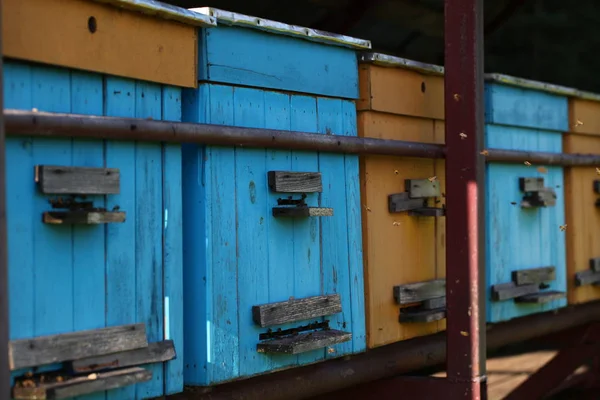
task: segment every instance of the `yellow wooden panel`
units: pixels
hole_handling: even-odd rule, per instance
[[[370,77],[369,66],[361,64],[359,67],[359,98],[356,103],[357,110],[369,110],[371,107],[371,100]]]
[[[435,230],[436,238],[436,278],[446,278],[446,217],[441,218],[436,218],[436,226]],[[435,174],[440,183],[440,188],[443,194],[445,194],[446,181],[445,170],[445,159],[435,159]],[[445,144],[445,122],[437,120],[434,123],[434,143],[439,144]],[[446,329],[446,319],[438,322],[438,330],[441,331]],[[441,202],[436,206],[440,207],[445,207],[445,195],[440,198]]]
[[[390,68],[370,65],[361,67],[360,82],[361,99],[370,99],[357,104],[359,110],[369,109],[401,115],[414,116],[433,119],[444,119],[444,81],[442,76],[425,75],[416,71],[398,68]],[[367,68],[368,74],[362,69]]]
[[[578,287],[574,286],[574,277],[575,273],[589,269],[589,259],[600,257],[600,240],[598,240],[598,232],[600,228],[600,210],[595,206],[595,202],[600,196],[593,191],[593,181],[600,178],[594,166],[584,167],[570,167],[565,170],[565,193],[567,228],[566,234],[567,248],[568,294],[569,303],[573,304],[596,300],[600,299],[600,288],[592,285]],[[566,153],[584,153],[600,154],[600,138],[592,136],[570,134],[564,136],[564,147]]]
[[[197,87],[197,32],[195,27],[130,11],[121,10],[104,4],[83,0],[2,0],[2,16],[3,55],[7,57],[161,83],[186,87]],[[96,31],[92,33],[88,26],[88,19],[95,18]]]
[[[600,102],[580,99],[570,99],[569,104],[569,115],[570,131],[577,133],[585,133],[589,134],[600,135]]]
[[[441,246],[435,243],[444,239],[445,232],[438,234],[440,218],[422,217],[411,217],[406,213],[392,214],[388,212],[388,195],[405,191],[404,180],[429,178],[436,175],[436,160],[380,156],[361,156],[361,192],[363,204],[363,236],[367,317],[368,346],[372,348],[397,341],[434,333],[445,326],[445,322],[399,324],[399,307],[394,300],[393,289],[395,285],[436,279],[438,269],[443,269],[444,259],[440,259],[437,251]],[[429,143],[437,141],[434,130],[435,124],[433,120],[367,111],[361,111],[358,115],[358,130],[360,136],[389,139],[397,139]],[[440,203],[434,204],[432,199],[430,206],[441,207]]]

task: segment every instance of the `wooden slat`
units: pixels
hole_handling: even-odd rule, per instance
[[[539,268],[529,269],[514,271],[512,273],[512,279],[515,284],[519,286],[524,285],[533,284],[537,284],[545,282],[552,281],[556,279],[556,274],[555,267],[541,267]]]
[[[594,284],[600,282],[600,272],[596,272],[592,270],[585,270],[587,271],[582,271],[575,274],[575,278],[576,286],[582,286]]]
[[[317,172],[302,172],[280,171],[268,171],[268,184],[270,189],[275,192],[282,193],[307,193],[322,192],[322,182],[321,173]]]
[[[445,297],[440,297],[424,300],[420,306],[420,308],[421,308],[425,310],[430,310],[447,307],[446,306],[446,297],[444,296]]]
[[[119,169],[113,168],[99,168],[56,166],[41,165],[36,167],[36,172],[35,177],[41,192],[45,194],[66,194],[93,195],[118,194],[120,190],[120,173]]]
[[[338,313],[342,311],[341,299],[339,294],[332,294],[334,295],[316,296],[307,298],[290,300],[286,301],[253,306],[252,311],[254,322],[262,327],[265,327],[310,319]]]
[[[539,191],[544,189],[544,177],[520,177],[519,180],[519,186],[520,190],[526,192],[535,191]]]
[[[399,323],[427,323],[441,320],[446,318],[446,309],[442,308],[430,310],[421,309],[420,306],[418,309],[412,310],[410,306],[410,308],[402,309],[400,310]]]
[[[165,362],[174,359],[176,356],[173,340],[168,340],[159,342],[149,343],[147,347],[139,349],[99,356],[86,358],[73,361],[69,363],[69,369],[75,373],[87,373],[126,367],[137,366],[154,363]]]
[[[441,297],[446,295],[446,283],[445,279],[438,279],[429,281],[403,285],[394,286],[394,297],[399,305],[421,302],[429,299]]]
[[[410,199],[408,192],[403,192],[394,194],[388,196],[388,209],[390,213],[396,213],[403,212],[420,208],[424,207],[424,199]]]
[[[429,198],[433,197],[437,197],[441,196],[440,186],[439,181],[435,180],[423,179],[407,179],[405,183],[406,190],[408,191],[410,198],[415,199]]]
[[[530,304],[542,304],[547,303],[551,301],[558,300],[566,297],[566,293],[562,292],[554,291],[547,291],[541,292],[526,295],[515,298],[515,303]]]
[[[133,324],[99,329],[25,339],[14,340],[9,343],[10,369],[14,370],[66,361],[142,348],[148,346],[144,324]]]
[[[92,211],[58,211],[56,212],[44,212],[42,219],[45,224],[61,224],[65,225],[78,224],[84,224],[91,225],[95,224],[118,223],[123,223],[126,219],[126,212]]]
[[[590,269],[595,272],[600,272],[600,258],[594,258],[590,259]]]
[[[36,387],[15,387],[13,390],[13,396],[15,400],[63,399],[71,398],[97,392],[100,392],[126,386],[137,383],[148,381],[152,378],[152,372],[144,369],[136,367],[102,373],[96,373],[81,377],[77,377],[60,382],[45,384],[41,384]]]
[[[260,353],[283,354],[298,354],[309,351],[323,348],[352,340],[352,334],[336,330],[325,330],[306,333],[280,339],[276,339],[263,342],[257,345],[257,351]]]
[[[315,207],[274,207],[271,214],[275,217],[302,218],[303,217],[322,217],[333,216],[333,208]]]
[[[442,217],[446,215],[445,209],[443,208],[427,207],[423,207],[415,210],[411,210],[408,212],[409,216],[422,217]]]
[[[81,0],[2,0],[2,20],[3,56],[12,58],[130,78],[184,87],[197,87],[197,27],[150,16],[91,1]],[[89,26],[95,26],[95,31],[90,30]],[[114,44],[117,37],[118,45]]]
[[[516,298],[517,297],[535,293],[539,292],[539,285],[533,284],[518,286],[513,282],[508,283],[492,285],[492,297],[493,301],[503,301]]]

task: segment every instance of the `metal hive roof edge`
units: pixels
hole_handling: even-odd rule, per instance
[[[188,25],[200,27],[212,27],[218,25],[215,17],[191,11],[187,9],[160,2],[155,0],[90,0],[98,3],[102,3],[127,10],[141,13],[159,18],[176,21]]]
[[[202,7],[200,8],[191,8],[189,11],[202,14],[216,19],[218,24],[246,27],[283,35],[301,38],[308,40],[326,44],[348,47],[356,49],[371,49],[371,41],[351,37],[310,28],[297,26],[266,19],[218,9],[210,7]]]
[[[414,70],[425,74],[443,76],[444,74],[444,67],[436,65],[424,63],[399,57],[378,53],[370,52],[367,52],[359,54],[359,62],[364,63],[368,63],[385,67],[400,68]]]

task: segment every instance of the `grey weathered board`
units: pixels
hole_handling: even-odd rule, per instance
[[[526,285],[518,286],[513,282],[494,285],[491,287],[492,293],[492,299],[495,301],[503,301],[513,299],[521,296],[538,293],[540,290],[538,284],[530,284]]]
[[[57,225],[60,224],[64,225],[83,224],[91,225],[92,224],[123,223],[126,219],[126,212],[90,211],[81,211],[63,211],[44,212],[42,220],[46,224],[53,224]]]
[[[324,348],[332,345],[349,341],[352,339],[352,334],[336,330],[324,330],[305,333],[279,339],[268,340],[257,344],[257,351],[260,353],[283,354],[297,354],[313,350]]]
[[[552,281],[556,279],[556,274],[555,267],[539,267],[541,268],[528,269],[520,270],[512,272],[512,279],[515,284],[519,286],[523,285],[532,284],[539,284],[545,282]]]
[[[419,198],[421,199],[441,196],[440,185],[438,180],[422,179],[409,179],[405,180],[405,189],[409,194],[409,198],[415,199]]]
[[[159,342],[149,343],[147,347],[139,349],[76,360],[69,363],[68,368],[75,373],[85,373],[126,367],[137,366],[154,363],[165,362],[173,359],[177,356],[172,339]]]
[[[138,383],[148,381],[152,378],[152,372],[141,368],[134,367],[102,373],[96,373],[70,379],[59,382],[43,384],[33,388],[25,387],[15,387],[13,390],[13,399],[18,400],[61,399],[71,398],[97,392],[105,391]]]
[[[253,306],[252,309],[253,321],[262,327],[265,327],[310,319],[338,313],[342,311],[341,299],[339,294],[318,296]]]
[[[395,286],[393,290],[394,297],[399,305],[421,302],[430,299],[446,296],[446,283],[445,279],[440,279],[423,282]]]
[[[446,298],[444,295],[443,297],[440,297],[424,300],[419,307],[425,310],[430,310],[447,307],[446,306]]]
[[[394,194],[388,196],[388,209],[390,213],[395,213],[408,211],[413,210],[424,207],[425,203],[424,199],[410,199],[408,192],[403,192]]]
[[[22,339],[10,341],[9,346],[9,362],[11,370],[44,365],[119,352],[147,347],[148,343],[144,324],[133,324],[55,335],[38,337],[29,339]]]
[[[596,272],[600,272],[600,258],[593,258],[591,259],[590,260],[590,268],[591,270]]]
[[[524,192],[528,192],[539,191],[544,189],[544,177],[532,177],[528,178],[520,177],[519,180],[519,186],[520,190]]]
[[[596,272],[592,270],[585,270],[587,271],[582,271],[575,274],[575,282],[576,286],[582,286],[595,284],[600,282],[600,272]]]
[[[268,171],[268,183],[269,187],[273,192],[284,193],[307,193],[322,192],[322,180],[321,173],[317,172],[302,172],[280,171]]]
[[[409,212],[409,216],[426,217],[440,217],[445,216],[445,208],[423,207],[414,210],[410,210]]]
[[[289,217],[293,218],[302,217],[320,217],[333,216],[333,208],[313,207],[274,207],[272,211],[274,217]]]
[[[414,307],[410,307],[400,310],[399,321],[401,323],[425,323],[437,321],[441,320],[446,318],[446,309],[442,308],[427,310],[418,308],[412,309]]]
[[[120,190],[120,174],[119,169],[111,168],[100,168],[57,166],[40,165],[36,167],[36,180],[42,193],[47,194],[68,194],[91,195],[118,194]]]
[[[554,291],[542,291],[540,292],[526,295],[515,298],[515,303],[532,304],[541,304],[556,300],[561,299],[566,297],[566,293],[562,292]]]

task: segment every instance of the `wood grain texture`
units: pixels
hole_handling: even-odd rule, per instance
[[[435,280],[394,286],[393,293],[397,303],[401,305],[421,302],[430,299],[445,296],[446,292],[446,283],[445,279]]]
[[[341,299],[338,293],[333,295],[317,296],[301,299],[297,299],[274,303],[253,306],[252,311],[253,321],[260,326],[263,327],[307,320],[338,313],[342,311]]]
[[[554,301],[559,299],[563,299],[567,296],[565,292],[551,291],[542,291],[537,293],[524,295],[519,297],[515,298],[515,303],[528,304],[543,304]]]
[[[444,297],[439,297],[425,300],[422,302],[420,307],[427,310],[442,308],[446,307],[446,296],[442,296]]]
[[[419,198],[415,199],[411,199],[408,192],[404,192],[402,193],[392,194],[388,196],[388,209],[390,213],[395,213],[404,212],[415,209],[424,207],[426,203],[423,199]]]
[[[590,270],[590,260],[600,257],[600,243],[597,239],[597,233],[600,226],[600,210],[594,205],[599,196],[593,190],[594,181],[598,179],[598,175],[594,166],[588,167],[574,167],[566,168],[565,175],[566,212],[568,232],[566,236],[567,250],[568,290],[568,300],[570,304],[577,304],[600,299],[600,287],[593,285],[576,286],[575,274]],[[589,135],[569,133],[563,136],[564,150],[568,153],[579,153],[600,154],[600,137]],[[600,125],[600,117],[590,113],[586,118],[587,124],[595,124]],[[573,117],[571,113],[570,128],[573,131]],[[575,100],[570,99],[571,107]]]
[[[539,268],[528,269],[513,271],[512,274],[512,279],[517,285],[538,284],[545,282],[552,281],[556,279],[556,267],[541,267]]]
[[[300,334],[290,337],[279,339],[275,339],[259,343],[257,346],[257,352],[261,353],[280,354],[298,354],[350,341],[352,337],[351,333],[344,332],[332,329]]]
[[[321,207],[273,207],[272,212],[273,217],[286,217],[291,218],[314,217],[329,217],[334,215],[334,212],[333,208]]]
[[[3,0],[2,31],[7,40],[3,47],[3,54],[7,57],[155,82],[186,87],[197,87],[197,29],[178,22],[155,18],[140,13],[123,10],[109,5],[81,0]],[[97,30],[93,33],[88,30],[88,19],[95,18]],[[119,38],[119,46],[114,46],[114,38]]]
[[[426,323],[435,322],[446,318],[446,311],[445,307],[441,308],[428,310],[424,309],[409,307],[400,310],[399,321],[401,323]]]
[[[168,340],[159,342],[149,343],[147,347],[133,350],[79,359],[68,363],[67,368],[75,373],[89,373],[126,367],[137,366],[168,361],[174,359],[176,355],[174,344],[172,340]]]
[[[586,271],[580,271],[575,274],[575,285],[579,287],[579,286],[583,286],[595,284],[600,282],[600,272],[597,272],[590,270]]]
[[[600,119],[598,116],[600,112],[600,103],[593,101],[573,98],[569,98],[569,132],[579,134],[600,135]]]
[[[14,390],[14,400],[65,399],[118,388],[146,381],[152,379],[152,372],[142,368],[127,368],[121,370],[102,373],[98,373],[87,376],[73,378],[65,381],[47,384],[42,384],[38,387],[34,388],[28,388],[22,387]]]
[[[93,330],[69,333],[25,339],[13,340],[9,342],[10,364],[11,370],[44,365],[83,358],[142,348],[148,345],[144,324],[135,324],[112,327]]]
[[[432,180],[428,179],[406,179],[405,185],[409,194],[410,198],[416,199],[418,198],[422,198],[439,197],[441,194],[439,181],[432,178]]]
[[[268,181],[269,187],[272,191],[280,193],[307,193],[322,192],[322,184],[321,173],[317,172],[303,172],[281,171],[268,171]]]
[[[120,175],[118,169],[110,168],[97,168],[41,165],[36,167],[36,174],[38,186],[43,194],[64,194],[95,195],[114,194],[119,193],[120,185]]]
[[[42,219],[45,224],[58,225],[73,225],[78,224],[93,225],[98,224],[121,223],[125,222],[126,218],[126,212],[85,211],[54,211],[52,212],[44,212],[42,218]]]
[[[498,284],[491,286],[492,301],[503,301],[516,298],[522,296],[539,292],[539,285],[535,284],[530,284],[526,285],[518,286],[513,282]]]

